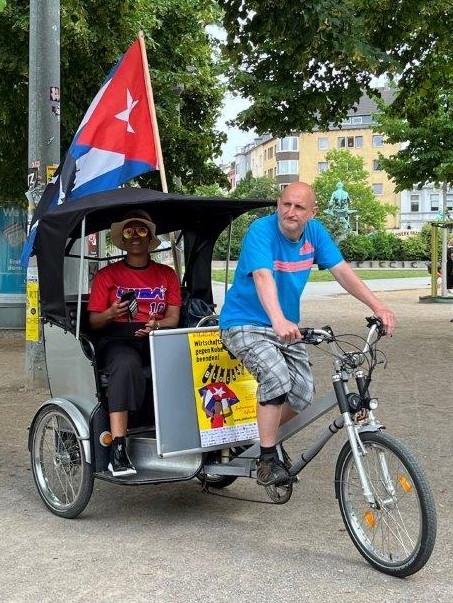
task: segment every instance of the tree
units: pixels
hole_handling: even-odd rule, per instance
[[[282,136],[292,131],[311,131],[315,126],[325,130],[331,122],[338,124],[364,92],[375,97],[378,93],[372,87],[373,77],[388,73],[397,75],[402,82],[416,81],[419,65],[438,48],[450,49],[453,26],[453,6],[451,2],[434,2],[430,0],[398,0],[307,0],[301,2],[286,0],[218,0],[225,12],[224,25],[228,33],[225,54],[231,62],[231,87],[253,101],[251,106],[239,115],[237,122],[243,129],[255,128],[259,134],[267,132]]]
[[[219,81],[220,64],[215,57],[215,41],[206,31],[206,26],[219,20],[219,10],[214,0],[158,0],[151,4],[143,0],[128,2],[121,0],[61,0],[61,77],[62,99],[61,123],[62,155],[65,153],[84,114],[112,66],[135,40],[139,29],[143,29],[146,37],[149,63],[168,182],[171,188],[174,177],[179,176],[187,187],[214,182],[220,173],[209,161],[219,153],[224,136],[214,129],[223,97],[223,86]],[[27,162],[28,56],[29,3],[23,0],[8,4],[0,16],[0,203],[25,201]],[[159,188],[158,173],[139,178],[141,184]],[[180,97],[175,94],[176,86],[183,83],[184,89]]]
[[[319,208],[318,217],[324,221],[335,234],[332,222],[324,212],[327,208],[332,194],[338,182],[342,182],[350,197],[349,209],[357,211],[359,232],[364,233],[385,228],[385,222],[387,214],[396,212],[395,207],[380,203],[376,198],[372,189],[368,183],[368,173],[365,168],[363,158],[354,156],[348,150],[332,150],[327,153],[326,158],[330,168],[318,176],[312,184],[317,197]],[[354,226],[354,217],[352,216],[352,226]]]
[[[278,186],[275,180],[265,177],[254,178],[249,170],[244,179],[240,181],[235,189],[229,196],[234,199],[248,198],[253,199],[266,199],[272,201],[276,200],[280,193]],[[251,222],[255,219],[273,212],[276,208],[270,207],[261,209],[253,210],[242,215],[234,221],[232,225],[231,246],[231,259],[238,259],[242,241]],[[221,233],[214,250],[214,259],[222,260],[226,259],[228,246],[228,228]]]
[[[432,75],[425,72],[423,79],[418,79],[419,87],[408,90],[405,85],[399,92],[400,102],[387,106],[379,104],[380,112],[376,117],[376,128],[385,135],[388,143],[402,143],[402,148],[395,154],[387,158],[380,156],[382,166],[393,180],[397,191],[411,189],[415,185],[422,186],[428,181],[440,187],[444,184],[451,185],[453,180],[453,60],[442,56],[433,67],[442,72],[442,84],[427,94]],[[404,96],[404,103],[400,100]]]

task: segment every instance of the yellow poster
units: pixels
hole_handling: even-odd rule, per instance
[[[28,281],[26,290],[27,294],[26,307],[26,341],[39,341],[39,324],[38,301],[38,282],[34,281]]]
[[[51,164],[46,166],[46,183],[48,184],[51,180],[53,177],[58,166],[57,164]]]
[[[195,400],[202,447],[239,442],[259,437],[256,419],[256,382],[239,361],[228,353],[223,347],[218,332],[213,331],[188,334],[191,355]]]

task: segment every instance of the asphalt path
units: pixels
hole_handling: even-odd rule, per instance
[[[25,388],[23,335],[0,334],[0,603],[72,602],[240,603],[255,601],[262,603],[395,603],[451,603],[453,599],[453,535],[451,451],[453,447],[451,385],[453,343],[450,306],[443,304],[419,304],[419,297],[430,291],[425,278],[422,290],[384,291],[378,295],[397,312],[398,324],[395,336],[379,345],[387,356],[387,369],[381,366],[374,376],[371,392],[381,401],[377,415],[391,433],[416,454],[432,486],[438,513],[438,532],[436,546],[428,564],[414,576],[401,581],[373,570],[356,550],[346,532],[334,495],[334,471],[336,459],[346,437],[340,431],[304,470],[288,504],[272,505],[255,481],[242,478],[221,492],[203,492],[197,480],[158,486],[122,487],[97,480],[89,505],[76,520],[63,520],[49,513],[40,500],[31,476],[26,430],[40,403],[49,397],[46,391]],[[368,309],[348,295],[326,294],[326,284],[317,284],[313,297],[308,289],[303,308],[306,323],[315,326],[330,324],[340,333],[364,333],[364,319]],[[295,459],[338,413],[334,411],[290,439],[286,448]],[[318,395],[330,389],[331,361],[318,347],[311,350]],[[415,284],[406,278],[405,287]]]

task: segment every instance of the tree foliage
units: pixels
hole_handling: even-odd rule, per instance
[[[206,26],[219,20],[219,8],[213,0],[157,0],[152,3],[141,0],[126,2],[122,0],[61,0],[61,148],[64,155],[83,116],[112,66],[134,41],[141,28],[145,33],[149,64],[167,176],[170,189],[175,177],[180,177],[188,189],[198,184],[215,182],[220,173],[210,161],[218,152],[225,136],[214,130],[223,97],[223,87],[219,79],[220,67],[214,52],[216,43],[206,31]],[[26,189],[27,145],[29,1],[19,0],[8,4],[0,16],[0,200],[22,200]],[[140,178],[141,184],[159,188],[159,175],[153,174]],[[185,84],[180,98],[175,92],[177,84]]]
[[[385,228],[386,216],[390,213],[395,212],[396,208],[379,202],[368,182],[368,173],[365,168],[364,159],[353,155],[349,150],[332,150],[327,153],[326,158],[330,168],[318,176],[313,184],[319,207],[318,217],[323,220],[335,236],[335,227],[330,216],[324,213],[328,206],[332,194],[336,188],[337,183],[341,181],[350,198],[349,209],[357,211],[359,232],[364,233]],[[351,218],[351,227],[354,228],[355,224],[354,214]]]
[[[449,55],[427,57],[425,66],[420,66],[417,81],[401,84],[397,102],[387,106],[380,104],[380,113],[376,117],[376,128],[385,135],[389,143],[402,143],[402,148],[393,155],[387,158],[380,156],[382,166],[396,184],[395,190],[411,189],[414,185],[423,186],[427,181],[440,186],[444,183],[453,185],[453,58]]]
[[[278,186],[275,180],[265,177],[253,177],[251,172],[248,172],[245,177],[240,181],[235,189],[229,196],[234,199],[263,199],[275,201],[280,194]],[[251,222],[255,219],[274,212],[276,208],[270,207],[251,211],[242,215],[234,221],[232,225],[231,248],[230,258],[234,260],[238,258],[243,238]],[[223,260],[227,258],[228,244],[228,228],[221,233],[214,250],[214,259]]]
[[[451,2],[435,2],[431,0],[329,0],[307,0],[296,2],[288,0],[219,0],[225,12],[224,25],[228,32],[225,53],[232,62],[231,79],[233,88],[252,101],[252,105],[238,116],[238,124],[245,129],[255,128],[259,133],[270,132],[280,136],[293,131],[309,131],[316,126],[326,130],[330,122],[338,124],[365,91],[370,95],[378,94],[372,86],[373,77],[388,73],[397,74],[403,85],[418,87],[419,73],[427,58],[442,48],[451,49],[451,33],[453,29],[453,6]],[[436,78],[442,74],[437,70]]]

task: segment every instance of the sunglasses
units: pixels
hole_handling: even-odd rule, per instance
[[[149,234],[149,228],[145,226],[140,226],[136,227],[125,227],[122,232],[122,237],[124,240],[128,240],[132,239],[134,235],[136,235],[141,238],[146,238]]]

